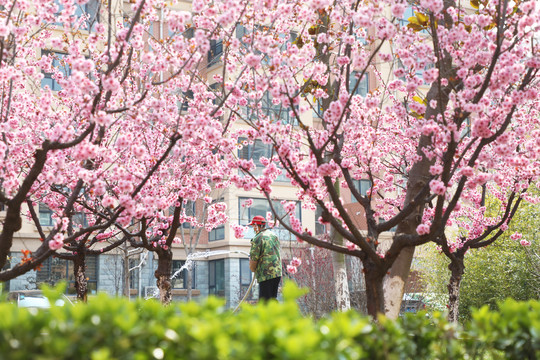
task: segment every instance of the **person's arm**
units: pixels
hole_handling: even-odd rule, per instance
[[[250,270],[253,272],[255,272],[257,267],[258,262],[256,261],[250,260],[249,263]]]

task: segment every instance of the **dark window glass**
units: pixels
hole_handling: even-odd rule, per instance
[[[180,97],[182,102],[180,103],[179,101],[179,107],[181,111],[181,112],[185,112],[188,110],[189,106],[189,101],[194,99],[194,95],[192,90],[188,90]]]
[[[366,179],[362,179],[358,180],[354,180],[354,186],[357,191],[363,196],[367,196],[367,192],[371,187],[371,181]],[[357,202],[356,197],[355,199],[353,195],[351,201],[353,202]]]
[[[130,284],[129,285],[130,289],[139,289],[139,269],[134,267],[139,266],[140,260],[139,258],[130,258],[129,261],[129,269],[136,268],[130,272],[129,276],[129,280]]]
[[[322,215],[322,208],[318,205],[316,206],[315,217],[315,234],[318,235],[326,234],[327,233],[327,229],[326,225],[320,223],[318,220]]]
[[[72,223],[74,227],[78,227],[79,226],[84,227],[88,226],[88,222],[86,214],[81,212],[76,212],[72,217]]]
[[[217,40],[213,39],[215,40],[210,40],[210,49],[208,55],[208,66],[211,66],[215,64],[220,61],[221,61],[221,57],[223,52],[223,41],[221,40]]]
[[[248,289],[252,279],[252,273],[249,267],[249,259],[245,259],[241,258],[240,260],[239,258],[240,264],[240,288],[241,294],[239,294],[243,297],[246,293]],[[253,297],[253,291],[251,291],[250,296],[249,294],[248,299],[252,299]]]
[[[188,271],[185,269],[180,272],[180,273],[176,275],[174,279],[172,279],[172,288],[175,289],[186,289],[187,287],[187,277]],[[183,260],[173,260],[172,268],[172,274],[174,274],[181,268],[185,265],[185,261]],[[193,270],[191,273],[192,279],[193,277]]]
[[[52,226],[54,225],[52,217],[52,210],[47,207],[47,206],[43,204],[39,204],[39,222],[41,226]]]
[[[225,296],[225,285],[224,262],[224,258],[219,260],[213,260],[209,261],[209,294],[222,297]]]
[[[197,220],[196,215],[197,217],[196,208],[196,204],[194,201],[188,200],[183,206],[186,216],[192,217],[196,220]],[[190,222],[185,222],[182,224],[183,228],[191,228],[192,226]]]
[[[220,226],[219,226],[210,231],[209,236],[209,241],[216,241],[225,239],[225,229],[223,225],[222,225]]]

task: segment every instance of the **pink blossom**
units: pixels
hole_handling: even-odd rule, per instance
[[[520,245],[525,246],[530,246],[531,244],[530,242],[524,239],[520,240]]]
[[[403,3],[396,3],[391,6],[391,11],[393,16],[399,19],[401,19],[406,8],[406,5]]]
[[[436,14],[442,11],[444,7],[443,1],[441,0],[420,0],[420,5],[426,9],[431,11]]]
[[[336,61],[337,61],[338,65],[343,66],[349,64],[350,60],[347,56],[340,56],[342,57],[338,57]]]
[[[49,248],[54,251],[62,248],[64,243],[64,238],[63,234],[59,233],[57,233],[53,238],[53,240],[50,240],[49,243]]]
[[[427,84],[431,84],[433,82],[437,79],[439,73],[437,68],[430,68],[432,69],[425,70],[423,74],[423,78],[424,80]]]
[[[261,56],[260,55],[256,55],[252,53],[251,53],[247,55],[246,55],[245,59],[244,59],[247,65],[254,68],[258,68],[260,64],[261,60]]]
[[[297,257],[293,257],[290,263],[290,265],[295,267],[299,267],[302,263],[301,259]]]
[[[432,175],[439,175],[441,174],[443,170],[443,166],[439,164],[437,164],[432,166],[431,165],[430,170],[429,170]]]
[[[296,274],[298,270],[297,271],[297,267],[292,265],[287,265],[286,269],[288,273],[292,275]]]
[[[108,208],[114,208],[115,199],[112,197],[108,196],[104,196],[102,203],[103,207]]]
[[[107,91],[111,91],[112,93],[116,93],[119,89],[121,85],[120,86],[120,82],[113,76],[109,76],[105,78],[102,81],[103,88]]]
[[[233,228],[235,236],[235,238],[240,239],[244,238],[244,234],[247,229],[245,226],[243,226],[236,224],[232,224],[231,227]]]
[[[430,188],[432,193],[439,195],[443,195],[446,191],[446,187],[442,181],[436,180],[435,179],[430,181]]]
[[[424,235],[429,233],[430,227],[426,224],[421,223],[423,224],[418,225],[416,229],[416,231],[418,234],[419,235]]]
[[[511,239],[516,241],[522,238],[522,234],[518,232],[516,232],[510,236]]]

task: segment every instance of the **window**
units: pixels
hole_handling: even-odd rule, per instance
[[[83,4],[75,4],[76,7],[74,15],[76,19],[80,19],[83,15],[86,17],[83,26],[82,24],[82,29],[86,30],[91,31],[99,20],[99,12],[101,4],[101,0],[90,0]],[[59,7],[56,16],[58,18],[64,7],[58,0],[55,0],[55,4]],[[58,22],[57,21],[56,25],[60,26],[64,26],[68,25]]]
[[[246,226],[254,216],[260,215],[266,218],[267,212],[271,212],[267,199],[252,199],[254,203],[249,207],[242,207],[242,203],[249,198],[239,198],[239,213],[240,225]],[[277,222],[275,227],[271,229],[278,237],[282,241],[290,241],[294,240],[293,235],[287,230],[281,226],[279,222]],[[277,216],[282,217],[286,214],[279,200],[273,200],[273,206],[277,213]],[[296,202],[295,217],[301,220],[301,209],[298,201]],[[250,226],[243,238],[251,238],[255,236],[254,230]],[[289,217],[287,214],[283,220],[289,225]]]
[[[223,41],[219,39],[220,40],[210,40],[210,49],[208,55],[208,67],[209,67],[221,61],[221,57],[223,52]]]
[[[249,259],[245,259],[241,258],[240,260],[239,258],[240,264],[240,288],[241,296],[243,297],[246,293],[248,289],[252,279],[252,273],[249,267]],[[250,299],[254,298],[253,297],[253,290],[248,297]]]
[[[194,218],[196,220],[197,215],[196,210],[196,202],[189,200],[183,205],[183,206],[185,213],[186,216]],[[183,228],[191,228],[192,224],[189,222],[184,222],[182,225]]]
[[[45,205],[40,203],[39,206],[39,222],[41,226],[52,226],[54,225],[52,217],[52,210],[50,209]]]
[[[294,123],[294,118],[291,117],[289,113],[290,111],[290,107],[284,107],[281,103],[275,104],[269,91],[266,91],[260,99],[256,100],[256,104],[252,103],[245,107],[247,114],[246,113],[247,118],[256,119],[262,115],[267,117],[274,121],[280,121],[284,124]],[[258,107],[260,104],[260,110]]]
[[[58,71],[65,79],[70,75],[71,71],[69,67],[65,64],[64,58],[67,54],[57,52],[43,51],[42,53],[42,57],[48,56],[52,58],[52,64],[53,72],[44,72],[43,74],[44,76],[41,81],[41,88],[47,86],[53,91],[57,91],[61,90],[61,87],[57,81]],[[57,75],[54,75],[56,71]]]
[[[55,257],[50,257],[43,262],[41,266],[37,271],[36,276],[36,285],[43,283],[54,285],[60,281],[64,280],[68,280],[68,294],[76,294],[75,283],[75,278],[73,272],[73,262]],[[87,279],[89,293],[94,294],[97,292],[98,266],[97,256],[93,255],[88,255],[85,260],[86,268],[85,272]]]
[[[209,241],[216,241],[225,239],[225,234],[224,225],[221,225],[211,230],[209,234]]]
[[[130,271],[129,278],[129,288],[132,289],[138,289],[139,287],[139,269],[134,267],[138,267],[139,264],[141,260],[138,258],[129,258],[128,261],[129,265],[129,269],[133,269],[134,268],[134,270]]]
[[[172,279],[172,288],[175,289],[186,289],[187,287],[187,279],[188,273],[187,269],[185,269],[176,275],[174,279]],[[173,275],[180,269],[185,265],[185,260],[173,260],[172,269],[172,273]],[[193,269],[190,273],[191,274],[193,280]]]
[[[224,297],[225,295],[225,276],[224,265],[225,263],[223,258],[219,260],[212,260],[208,262],[209,266],[209,294],[212,295]]]
[[[367,192],[371,187],[371,181],[366,179],[361,179],[359,180],[353,180],[355,189],[363,196],[367,196]],[[353,202],[357,202],[356,197],[355,199],[353,195],[351,201]]]
[[[369,75],[366,71],[363,76],[358,87],[354,93],[356,95],[366,96],[369,91]],[[349,90],[352,91],[358,82],[358,78],[361,74],[361,72],[356,72],[356,71],[351,73],[349,81]]]
[[[325,224],[321,224],[318,220],[322,215],[322,206],[321,208],[318,204],[316,207],[315,216],[315,234],[318,235],[322,235],[327,233],[328,232],[327,227]]]
[[[72,217],[72,223],[74,227],[79,227],[77,226],[84,227],[88,226],[88,220],[86,214],[82,212],[76,212]]]
[[[194,96],[194,94],[192,90],[188,90],[179,97],[183,101],[181,102],[182,103],[178,102],[179,105],[178,105],[181,112],[185,112],[188,110],[189,106],[189,101],[193,100]]]
[[[270,159],[274,155],[273,148],[272,144],[267,144],[258,139],[250,143],[244,138],[239,138],[239,141],[242,145],[241,149],[238,150],[238,157],[241,159],[253,160],[256,166],[252,173],[255,177],[261,176],[263,171],[264,167],[260,161],[260,158],[263,157]],[[284,182],[288,182],[290,180],[283,173],[277,177],[276,181]]]

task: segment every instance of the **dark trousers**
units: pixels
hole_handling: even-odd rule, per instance
[[[277,297],[279,284],[281,279],[281,277],[277,277],[269,280],[263,281],[259,283],[259,299],[262,300],[276,299]]]

